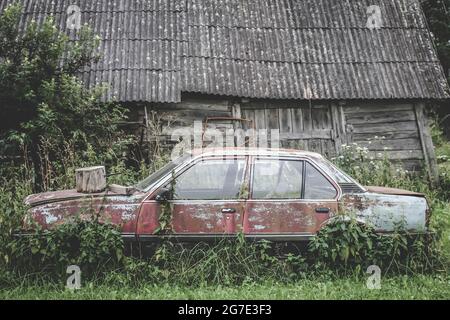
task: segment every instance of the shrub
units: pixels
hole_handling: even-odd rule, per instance
[[[124,245],[120,232],[116,226],[106,223],[100,223],[94,214],[90,220],[83,220],[76,218],[69,222],[59,225],[55,229],[46,231],[38,230],[34,233],[28,236],[20,238],[11,242],[9,248],[12,257],[11,266],[19,272],[35,272],[48,271],[52,274],[60,275],[64,274],[68,265],[78,265],[81,269],[84,275],[90,276],[95,275],[99,275],[118,266],[123,256]]]
[[[410,234],[400,226],[392,234],[377,234],[371,226],[360,223],[355,218],[348,215],[342,215],[322,228],[318,235],[309,245],[309,252],[314,260],[312,263],[323,265],[337,272],[351,270],[364,270],[371,265],[377,265],[385,273],[430,272],[442,267],[443,263],[440,257],[440,251],[436,248],[436,244],[429,235]]]
[[[126,118],[125,109],[115,103],[101,103],[99,99],[106,88],[98,87],[89,90],[76,76],[78,71],[98,59],[94,51],[100,42],[89,29],[83,28],[78,32],[76,41],[70,41],[67,35],[59,31],[51,17],[40,23],[30,22],[22,32],[19,27],[23,8],[18,4],[8,6],[0,16],[0,150],[3,155],[13,159],[20,159],[22,163],[26,163],[33,174],[33,186],[36,191],[48,190],[59,186],[60,177],[74,164],[74,155],[83,162],[89,162],[90,147],[106,161],[109,157],[121,157],[123,152],[123,143],[118,143],[124,135],[119,128],[119,123]]]

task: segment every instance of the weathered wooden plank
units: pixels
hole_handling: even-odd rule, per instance
[[[292,132],[300,132],[304,130],[305,129],[304,125],[303,112],[302,108],[293,108],[292,111]]]
[[[335,150],[336,153],[340,153],[342,144],[344,144],[345,138],[345,126],[340,119],[344,118],[343,114],[341,118],[341,114],[342,108],[337,105],[333,104],[330,107],[332,126],[333,141]]]
[[[416,122],[412,121],[402,121],[395,123],[383,123],[367,125],[368,124],[353,124],[354,133],[372,133],[379,136],[382,136],[384,132],[400,132],[405,130],[410,131],[416,130],[417,126]]]
[[[266,118],[266,122],[268,126],[268,128],[266,128],[270,131],[272,129],[280,129],[279,124],[279,109],[267,109],[265,110]]]
[[[280,139],[283,140],[301,140],[322,139],[330,139],[331,141],[332,134],[332,130],[322,129],[324,130],[305,130],[300,132],[284,133],[280,133]]]
[[[367,141],[363,141],[357,142],[360,146],[366,147],[370,150],[376,151],[385,150],[385,148],[388,150],[421,150],[421,144],[419,138],[408,138],[406,139],[392,139],[394,140],[388,139]]]
[[[180,103],[162,104],[157,104],[154,109],[167,110],[210,110],[215,111],[232,112],[229,104],[229,100],[224,100],[202,99],[200,98],[196,99],[192,99],[184,100]]]
[[[332,128],[329,124],[329,119],[328,115],[329,111],[329,108],[325,106],[317,106],[312,109],[311,115],[312,127],[314,129],[319,129]]]
[[[352,114],[357,114],[371,112],[383,112],[390,111],[388,112],[407,111],[413,111],[414,109],[412,104],[385,104],[353,105],[350,104],[343,107],[345,115]]]
[[[304,130],[311,130],[313,129],[312,120],[312,107],[305,107],[307,108],[302,108],[303,124]]]
[[[255,110],[251,109],[241,109],[242,115],[243,118],[245,119],[252,120],[252,126],[256,128],[255,117]]]
[[[265,129],[267,128],[266,123],[266,118],[265,109],[261,109],[257,110],[254,110],[254,115],[255,125],[256,129]]]
[[[283,109],[279,109],[279,122],[280,132],[285,132],[287,133],[292,132],[292,114],[291,116],[292,109],[288,108],[281,108]]]
[[[242,116],[241,107],[239,103],[233,103],[231,109],[232,117],[237,118],[242,118]]]
[[[436,186],[439,182],[439,173],[433,144],[432,139],[428,125],[427,118],[425,112],[425,107],[423,103],[418,103],[420,104],[415,105],[415,109],[417,120],[417,124],[419,131],[425,163],[430,177],[431,182]]]
[[[354,140],[355,142],[362,141],[367,141],[368,139],[372,140],[376,137],[379,138],[383,137],[388,140],[393,139],[403,139],[412,138],[419,139],[419,134],[417,128],[416,129],[416,130],[394,131],[396,132],[385,132],[379,135],[372,133],[355,133],[354,136]]]
[[[420,150],[397,150],[393,151],[387,150],[389,151],[371,151],[369,152],[369,156],[376,158],[383,158],[385,154],[387,155],[388,159],[395,160],[408,160],[413,159],[422,160],[423,158],[423,152]]]
[[[346,115],[347,122],[351,124],[361,124],[366,123],[370,124],[375,123],[388,123],[406,121],[415,121],[415,115],[413,110],[401,111],[392,111],[390,109],[388,113],[387,111],[381,112],[368,112],[354,113],[350,113]]]
[[[251,101],[246,101],[241,103],[242,108],[245,109],[271,109],[292,108],[298,108],[299,106],[298,102],[295,102],[291,100],[255,100]]]
[[[231,112],[226,111],[208,110],[200,110],[202,109],[194,110],[187,110],[183,109],[183,110],[179,109],[181,110],[174,110],[170,112],[170,117],[176,118],[176,119],[184,122],[188,122],[194,120],[203,120],[207,117],[231,117]]]

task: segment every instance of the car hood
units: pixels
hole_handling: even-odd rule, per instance
[[[425,197],[425,194],[421,193],[414,192],[406,190],[400,189],[383,187],[371,186],[365,186],[366,190],[370,192],[382,194],[393,195],[408,196]]]
[[[84,198],[91,198],[106,197],[123,195],[126,196],[126,193],[121,193],[113,192],[109,190],[103,192],[95,193],[81,193],[76,191],[76,189],[72,189],[68,190],[64,190],[49,192],[34,194],[28,196],[24,199],[25,204],[32,207],[44,204],[63,201]]]

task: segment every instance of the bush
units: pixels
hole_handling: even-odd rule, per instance
[[[9,249],[12,258],[11,263],[11,267],[20,273],[25,272],[39,272],[46,271],[53,275],[65,274],[65,270],[70,265],[78,265],[86,276],[98,275],[117,267],[122,259],[124,246],[120,231],[116,226],[106,223],[99,223],[96,216],[92,216],[91,220],[81,220],[78,218],[64,224],[58,226],[52,230],[41,231],[39,230],[29,236],[23,237],[13,241],[9,244]]]
[[[76,41],[70,41],[67,35],[59,31],[51,17],[39,24],[35,22],[29,23],[26,30],[20,31],[19,26],[23,8],[18,4],[8,5],[0,17],[0,152],[5,157],[26,165],[33,175],[33,190],[38,191],[46,191],[60,186],[62,176],[77,163],[89,161],[90,152],[94,149],[103,163],[111,163],[123,154],[126,135],[119,129],[119,124],[126,119],[126,109],[115,103],[101,103],[100,98],[106,88],[100,87],[89,89],[77,78],[77,72],[82,68],[97,60],[95,50],[99,42],[89,29],[83,28],[78,32]]]
[[[318,235],[309,245],[309,251],[315,262],[336,271],[359,270],[364,270],[371,265],[377,265],[385,273],[431,272],[443,266],[443,262],[440,258],[440,252],[435,246],[434,238],[428,235],[410,234],[400,226],[393,234],[381,234],[375,233],[373,228],[369,225],[362,224],[349,215],[342,215],[322,228]]]

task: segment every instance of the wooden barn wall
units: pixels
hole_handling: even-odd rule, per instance
[[[245,118],[254,120],[256,130],[265,129],[274,129],[279,130],[280,141],[281,147],[307,150],[321,153],[330,158],[336,154],[336,147],[335,142],[332,109],[330,105],[313,105],[291,102],[264,102],[256,101],[241,104],[241,114]]]
[[[226,99],[209,98],[185,98],[181,103],[159,104],[155,104],[145,105],[132,109],[137,110],[138,123],[145,123],[144,131],[144,142],[153,142],[158,141],[161,145],[170,147],[176,143],[176,141],[171,141],[171,134],[179,129],[188,128],[192,129],[195,121],[203,122],[207,117],[232,117],[232,111],[233,107],[230,101]]]
[[[350,104],[343,107],[347,129],[348,140],[368,148],[374,156],[387,153],[388,158],[397,162],[401,161],[406,169],[410,170],[419,169],[424,160],[424,156],[415,110],[415,104],[388,104]]]
[[[411,103],[384,102],[380,103],[365,102],[351,103],[314,103],[290,101],[258,100],[251,101],[199,96],[184,97],[182,103],[166,104],[151,104],[138,109],[139,122],[147,118],[146,131],[144,141],[158,140],[170,145],[174,143],[169,141],[171,132],[182,127],[192,127],[195,120],[202,121],[208,117],[236,117],[253,120],[255,129],[278,129],[282,147],[300,149],[318,152],[328,157],[333,157],[341,151],[343,144],[355,143],[368,148],[374,157],[386,153],[389,158],[410,170],[418,170],[424,163],[430,167],[434,157],[432,147],[429,140],[426,120],[424,114],[419,114],[424,106]],[[229,128],[236,127],[236,123],[226,121],[215,127]]]

